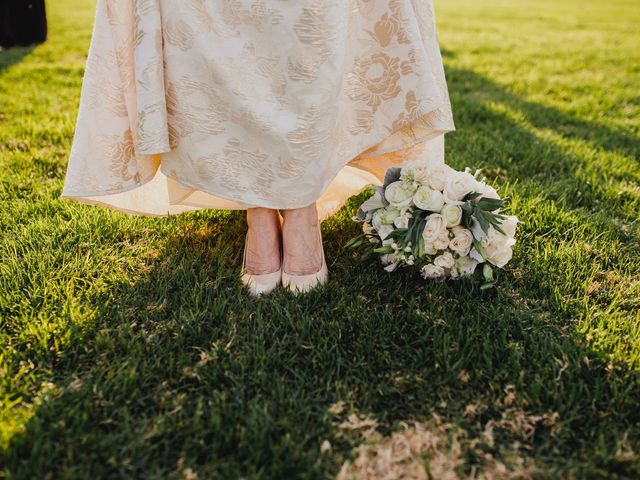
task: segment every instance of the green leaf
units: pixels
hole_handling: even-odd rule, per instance
[[[346,243],[344,247],[347,248],[356,248],[359,246],[364,243],[364,242],[367,237],[363,234],[361,234],[351,239]]]
[[[466,201],[465,203],[461,205],[461,207],[463,210],[463,212],[468,212],[466,213],[472,214],[475,206],[470,201]]]
[[[485,215],[487,214],[481,210],[476,210],[475,215],[482,229],[485,234],[488,234],[488,232],[490,224]]]
[[[425,243],[423,238],[421,234],[420,236],[415,249],[414,250],[414,255],[416,258],[420,258],[424,255],[425,251]]]
[[[484,291],[485,290],[492,288],[494,288],[496,284],[495,280],[494,282],[486,282],[481,285],[480,290]]]
[[[484,197],[477,203],[477,207],[485,211],[494,211],[498,209],[503,206],[503,200]]]
[[[481,256],[486,260],[486,253],[483,246],[482,246],[481,242],[479,242],[474,236],[473,240],[473,244],[476,249]]]
[[[474,200],[482,195],[481,193],[477,192],[473,192],[466,194],[463,200],[468,201]]]

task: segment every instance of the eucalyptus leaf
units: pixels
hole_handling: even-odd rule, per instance
[[[385,188],[381,186],[374,186],[372,187],[374,191],[380,194],[381,200],[384,205],[384,206],[388,206],[390,204],[386,198],[385,195]]]
[[[357,221],[362,222],[366,221],[367,216],[367,212],[366,212],[360,207],[359,207],[356,213],[355,217]]]
[[[394,167],[390,168],[386,171],[383,184],[383,188],[386,189],[388,185],[400,179],[401,169],[400,167]]]

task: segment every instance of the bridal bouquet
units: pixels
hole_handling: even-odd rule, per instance
[[[375,193],[360,206],[353,219],[363,224],[363,233],[349,242],[346,246],[362,250],[364,259],[377,254],[389,273],[399,267],[412,266],[418,269],[424,279],[459,278],[476,274],[484,278],[483,289],[493,286],[495,282],[493,267],[503,268],[511,259],[518,219],[514,216],[507,216],[501,212],[505,202],[477,171],[473,174],[467,168],[463,173],[443,164],[435,166],[409,166],[389,169],[386,173],[383,187],[373,187]]]

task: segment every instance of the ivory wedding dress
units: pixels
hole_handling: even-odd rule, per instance
[[[62,197],[142,215],[164,215],[202,208],[241,209],[256,206],[284,209],[302,207],[317,201],[321,220],[339,209],[348,198],[372,183],[379,184],[387,168],[411,161],[444,162],[444,133],[455,129],[435,28],[433,0],[98,0],[96,20],[86,67],[75,134]]]

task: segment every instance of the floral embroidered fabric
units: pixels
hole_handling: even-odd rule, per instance
[[[317,201],[322,219],[337,210],[348,198],[371,183],[379,183],[386,168],[415,159],[422,162],[444,162],[443,134],[454,129],[442,61],[436,35],[432,0],[180,0],[99,0],[93,35],[85,73],[76,128],[62,197],[145,215],[163,215],[201,208],[235,209],[252,207],[297,208]]]

